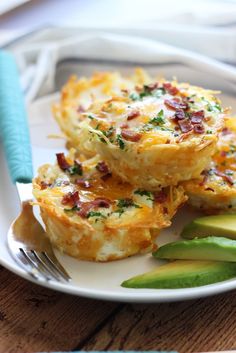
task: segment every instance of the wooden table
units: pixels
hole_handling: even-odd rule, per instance
[[[76,297],[53,291],[33,284],[14,275],[0,266],[0,353],[36,352],[45,351],[94,350],[176,350],[182,353],[236,349],[236,291],[208,298],[183,302],[164,304],[125,304],[99,301]]]

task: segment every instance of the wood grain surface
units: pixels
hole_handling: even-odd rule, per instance
[[[119,307],[119,305],[106,302],[85,299],[53,291],[33,284],[25,280],[20,278],[1,267],[0,274],[0,353],[34,352],[60,350],[71,350],[79,343],[84,341],[100,325]]]
[[[18,353],[48,351],[91,350],[176,350],[182,353],[201,352],[236,349],[236,291],[204,299],[176,303],[143,305],[111,303],[81,298],[57,292],[32,284],[0,267],[0,353]]]
[[[205,299],[175,303],[147,305],[128,305],[108,322],[104,326],[83,348],[86,350],[90,350],[94,349],[99,350],[140,350],[144,349],[149,350],[176,350],[181,353],[198,352],[228,349],[232,349],[236,347],[236,301],[235,299],[236,291],[230,293]]]

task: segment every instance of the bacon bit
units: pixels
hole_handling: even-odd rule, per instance
[[[137,110],[133,110],[135,111],[130,112],[127,117],[127,119],[128,121],[138,117],[140,114],[141,113]]]
[[[193,128],[195,133],[200,134],[204,133],[205,129],[203,125],[204,124],[195,124]]]
[[[169,139],[167,139],[165,143],[166,144],[170,144],[171,140]]]
[[[199,184],[199,186],[204,186],[207,181],[208,177],[208,175],[204,175],[204,176],[202,180]]]
[[[202,123],[202,121],[204,117],[205,114],[203,110],[202,110],[192,113],[190,119],[193,124],[198,124]]]
[[[84,107],[81,105],[79,105],[77,109],[77,112],[80,113],[84,113],[86,111]]]
[[[202,124],[202,118],[197,116],[194,116],[190,117],[190,119],[192,124]]]
[[[79,204],[79,200],[80,200],[78,191],[73,191],[75,192],[70,192],[64,195],[61,202],[64,205],[71,204],[72,206],[73,207],[78,205]]]
[[[201,172],[201,175],[208,175],[208,171],[209,170],[205,169]]]
[[[96,207],[109,208],[112,202],[110,199],[106,198],[96,198],[95,200],[91,202],[95,208]]]
[[[97,198],[94,200],[89,202],[85,202],[80,204],[80,210],[77,211],[77,214],[83,218],[85,218],[87,217],[89,212],[91,209],[100,207],[105,208],[109,208],[112,202],[112,201],[106,198]]]
[[[66,180],[64,180],[63,182],[62,180],[62,185],[70,185],[70,181]]]
[[[225,151],[221,151],[220,156],[222,157],[226,157],[227,156],[227,152]]]
[[[57,160],[57,162],[59,166],[63,171],[71,167],[71,166],[67,161],[65,157],[64,153],[58,153],[56,154]]]
[[[193,126],[192,126],[190,121],[187,119],[182,119],[184,120],[180,120],[179,119],[178,124],[180,128],[183,133],[186,133],[192,130],[193,128]]]
[[[77,213],[80,217],[85,218],[87,218],[87,216],[89,212],[93,207],[93,204],[90,202],[86,202],[82,204],[81,205],[80,210],[77,211]]]
[[[108,173],[102,176],[101,177],[102,180],[105,181],[111,177],[112,175],[112,173]]]
[[[186,103],[182,101],[182,103],[179,99],[178,101],[176,98],[172,100],[167,100],[167,98],[164,102],[164,104],[168,107],[174,110],[181,109],[182,109],[186,110],[188,107],[187,103]]]
[[[90,185],[89,181],[82,179],[76,179],[75,182],[75,184],[81,187],[88,188],[92,187],[91,186],[91,183]]]
[[[208,178],[208,171],[207,170],[203,170],[201,173],[202,176],[204,176],[203,179],[199,184],[199,186],[203,186],[206,182]]]
[[[158,88],[159,86],[158,82],[154,83],[152,83],[148,85],[145,85],[145,87],[147,90],[152,91]]]
[[[195,112],[194,112],[190,115],[192,116],[201,117],[203,119],[205,117],[205,113],[204,110],[200,110]]]
[[[158,192],[155,192],[153,193],[154,197],[154,201],[158,202],[159,203],[164,203],[167,199],[167,194],[162,190]]]
[[[178,120],[182,120],[185,119],[185,114],[183,110],[181,109],[177,109],[175,113],[174,118]]]
[[[163,207],[163,212],[164,214],[168,214],[168,208],[167,207]]]
[[[205,188],[206,191],[210,191],[214,192],[214,189],[209,187]]]
[[[40,184],[41,190],[42,190],[46,189],[52,185],[51,183],[48,183],[44,181],[41,181]]]
[[[96,164],[96,168],[99,172],[103,173],[107,173],[105,174],[109,173],[109,169],[107,165],[104,161],[100,161],[102,162],[98,162],[97,166]]]
[[[222,177],[223,179],[224,180],[230,184],[231,185],[235,184],[234,183],[234,181],[232,177],[218,170],[215,170],[215,174],[218,176]]]
[[[141,134],[134,131],[124,129],[124,130],[121,131],[121,135],[124,139],[129,141],[136,142],[140,140],[142,136]]]
[[[129,125],[126,123],[124,123],[120,125],[121,130],[122,129],[125,128],[129,128]]]
[[[223,135],[223,136],[231,133],[230,130],[226,127],[225,126],[222,130],[221,134]]]
[[[126,94],[129,92],[127,89],[121,89],[121,93],[122,92]]]
[[[178,91],[177,87],[174,86],[170,83],[165,83],[164,82],[163,87],[169,94],[174,95],[178,94],[179,93],[179,89]]]

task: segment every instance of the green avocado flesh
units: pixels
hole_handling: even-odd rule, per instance
[[[221,237],[207,237],[205,238],[196,238],[192,240],[184,240],[167,244],[161,247],[156,251],[152,254],[155,258],[166,259],[172,259],[195,260],[208,260],[236,262],[236,241],[229,239]]]
[[[136,276],[125,281],[121,285],[122,287],[131,288],[141,288],[164,289],[168,289],[187,288],[201,286],[223,281],[232,278],[236,276],[236,263],[230,262],[200,261],[177,260],[161,266],[149,272]]]
[[[226,215],[220,215],[203,217],[197,218],[189,224],[185,226],[181,234],[180,234],[183,238],[192,239],[196,237],[218,236],[223,237],[227,237],[232,239],[236,239],[236,214],[228,214]]]

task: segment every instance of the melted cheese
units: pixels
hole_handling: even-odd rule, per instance
[[[46,226],[48,234],[54,245],[71,255],[79,258],[100,261],[104,261],[129,256],[136,253],[151,250],[154,245],[155,237],[159,230],[170,225],[170,221],[177,209],[186,199],[182,187],[174,188],[170,187],[165,190],[167,197],[163,203],[154,202],[154,196],[151,192],[137,193],[137,189],[129,184],[123,182],[114,175],[105,181],[101,179],[102,173],[95,168],[100,160],[97,156],[88,160],[81,158],[83,167],[83,179],[91,183],[89,188],[79,186],[76,182],[77,176],[62,171],[58,165],[44,165],[39,170],[39,175],[34,181],[34,194],[41,209],[42,216]],[[93,210],[96,216],[81,217],[71,206],[62,204],[63,197],[69,193],[78,190],[80,202],[90,202],[100,197],[110,199],[110,204],[109,208],[97,207]],[[119,201],[130,198],[134,204],[127,207],[119,207]],[[67,158],[68,162],[73,160],[73,150]],[[41,187],[42,182],[49,187]]]

